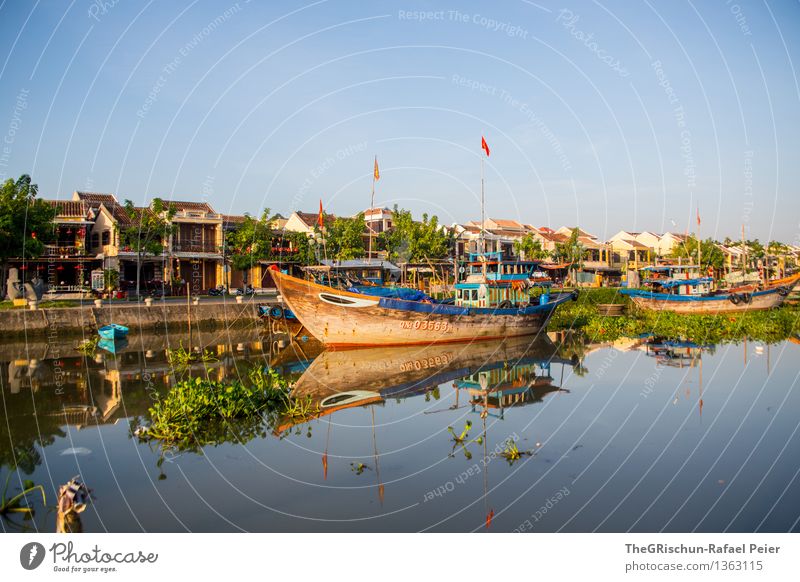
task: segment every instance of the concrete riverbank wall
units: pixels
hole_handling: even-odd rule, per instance
[[[27,310],[0,310],[0,335],[5,339],[36,339],[54,336],[71,336],[94,335],[99,327],[112,323],[124,325],[130,328],[132,333],[150,334],[171,331],[188,330],[188,322],[191,321],[192,328],[207,331],[232,328],[244,328],[259,323],[257,303],[250,301],[238,305],[235,301],[206,303],[201,302],[195,306],[177,302],[154,302],[152,306],[141,304],[127,304],[96,307],[82,307]]]

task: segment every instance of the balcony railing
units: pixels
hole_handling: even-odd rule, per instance
[[[44,254],[46,256],[68,257],[77,256],[82,256],[86,254],[85,247],[79,247],[73,244],[71,245],[67,244],[63,245],[55,244],[57,245],[45,245]]]
[[[173,252],[202,253],[221,254],[221,246],[211,242],[191,241],[173,241],[172,248]]]

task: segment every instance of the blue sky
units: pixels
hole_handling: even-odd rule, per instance
[[[748,237],[800,242],[800,137],[800,2],[565,2],[556,4],[511,0],[503,2],[253,2],[6,1],[1,4],[0,178],[31,173],[46,198],[68,198],[75,189],[112,192],[140,203],[155,197],[208,200],[219,212],[317,210],[320,199],[333,214],[351,215],[369,205],[373,156],[378,155],[381,172],[375,202],[438,215],[446,223],[480,218],[480,135],[485,135],[492,152],[485,165],[487,215],[554,227],[577,224],[605,239],[619,230],[695,231],[694,217],[699,204],[702,236],[738,237],[744,223]]]

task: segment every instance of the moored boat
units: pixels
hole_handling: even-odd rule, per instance
[[[513,280],[494,280],[484,275],[479,281],[477,277],[456,285],[456,295],[452,303],[441,303],[426,299],[416,301],[392,297],[377,296],[337,289],[287,275],[274,268],[273,277],[284,301],[309,332],[326,345],[333,347],[360,347],[386,345],[423,345],[531,335],[543,330],[556,307],[577,296],[573,293],[543,294],[535,300],[524,286]]]
[[[791,291],[800,281],[800,273],[796,273],[796,274],[778,279],[775,279],[767,282],[767,288],[772,288],[785,287]]]
[[[717,314],[772,309],[780,306],[788,294],[788,290],[784,286],[760,291],[736,293],[737,292],[674,294],[650,290],[624,289],[620,292],[628,296],[640,308],[655,311],[666,311],[683,314]],[[677,286],[695,288],[707,282],[699,280],[677,280],[673,288]],[[671,287],[661,287],[666,290]]]
[[[99,328],[98,333],[102,338],[112,340],[122,339],[128,335],[129,329],[128,327],[113,323]]]

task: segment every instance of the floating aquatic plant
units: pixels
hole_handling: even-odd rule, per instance
[[[85,340],[76,346],[76,350],[82,354],[89,357],[93,357],[95,355],[100,338],[99,336],[96,336]]]
[[[17,471],[11,470],[7,476],[2,494],[0,497],[0,515],[4,516],[10,513],[20,513],[30,517],[34,514],[34,510],[28,501],[27,496],[37,491],[41,493],[43,503],[46,504],[46,495],[42,485],[36,485],[32,480],[25,480],[23,483],[23,490],[18,494],[9,498],[8,493],[11,476]]]
[[[266,434],[266,427],[279,415],[283,414],[291,400],[288,395],[288,382],[273,371],[261,371],[249,373],[249,383],[238,379],[221,381],[198,378],[179,381],[165,397],[155,403],[148,411],[149,423],[133,428],[133,435],[143,441],[158,440],[164,446],[178,449],[199,450],[202,446],[230,441],[243,442]]]
[[[207,362],[216,361],[216,356],[210,351],[204,348],[202,352],[199,351],[187,350],[183,346],[181,341],[179,347],[166,350],[167,359],[169,363],[177,373],[182,374],[187,371],[191,364],[199,362]]]

